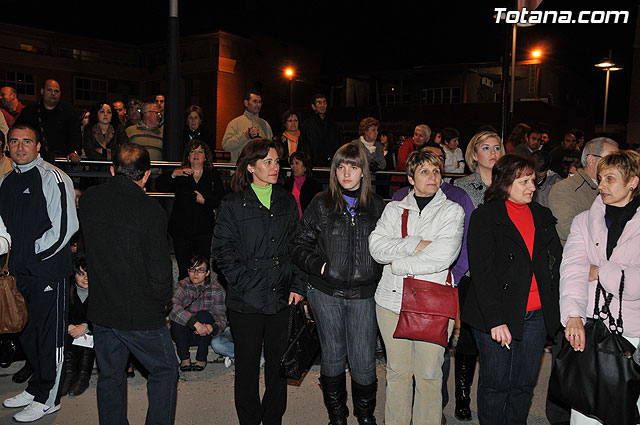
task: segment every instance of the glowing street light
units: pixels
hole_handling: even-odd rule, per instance
[[[293,78],[295,74],[295,70],[291,67],[287,67],[284,71],[285,76],[290,79],[290,101],[289,110],[292,111],[293,109]]]
[[[542,51],[538,49],[537,49],[533,51],[532,50],[531,55],[535,58],[540,58],[542,55]]]
[[[605,89],[604,110],[603,114],[603,118],[602,133],[606,132],[606,124],[608,104],[608,96],[610,76],[610,72],[622,70],[622,67],[617,67],[615,63],[611,57],[612,55],[610,50],[608,58],[603,58],[599,63],[595,64],[596,67],[606,71]]]

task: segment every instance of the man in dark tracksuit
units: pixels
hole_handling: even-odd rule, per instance
[[[11,408],[26,407],[13,416],[17,422],[31,422],[60,409],[58,389],[64,356],[64,343],[67,331],[66,321],[68,305],[68,278],[72,272],[69,239],[79,229],[75,206],[75,195],[71,179],[59,169],[44,161],[39,154],[41,147],[37,131],[28,125],[15,124],[7,136],[14,169],[0,181],[0,214],[12,239],[12,246],[9,267],[10,272],[16,277],[18,288],[25,299],[28,311],[28,322],[22,333],[21,342],[27,358],[33,369],[33,374],[25,391],[4,401],[3,406]]]

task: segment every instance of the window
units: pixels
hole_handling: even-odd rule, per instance
[[[393,93],[389,93],[383,94],[382,92],[379,96],[380,105],[385,106],[400,104],[400,97],[401,97],[399,93],[391,92]]]
[[[458,87],[446,87],[442,88],[435,88],[423,89],[421,90],[420,101],[421,104],[453,104],[461,102],[461,89]]]
[[[35,80],[33,74],[21,72],[5,71],[0,71],[0,86],[9,86],[15,88],[18,94],[31,95],[35,95]]]
[[[75,97],[76,100],[93,101],[97,101],[107,99],[108,87],[107,80],[78,77],[74,77]]]

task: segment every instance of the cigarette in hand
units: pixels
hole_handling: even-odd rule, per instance
[[[510,351],[510,347],[509,344],[505,343],[505,347],[508,348],[506,349]]]

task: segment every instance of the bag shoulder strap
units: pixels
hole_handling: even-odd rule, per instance
[[[401,228],[402,234],[402,238],[405,238],[408,234],[408,223],[409,209],[404,209],[402,215],[402,224]],[[448,272],[447,279],[446,277],[446,282],[449,286],[453,286],[452,282],[452,278],[451,269],[449,269]]]
[[[405,238],[408,234],[408,221],[409,209],[404,209],[402,216],[402,238]]]
[[[593,318],[597,320],[603,320],[608,318],[609,322],[609,330],[614,333],[622,335],[623,331],[622,306],[622,300],[624,288],[625,274],[623,269],[621,272],[621,278],[619,286],[619,311],[617,320],[615,319],[610,310],[610,306],[613,296],[613,295],[606,292],[599,279],[596,287]],[[604,299],[604,303],[601,310],[599,309],[600,296],[601,292]]]

